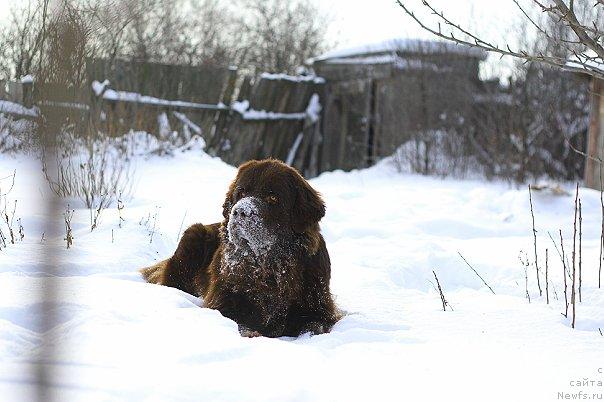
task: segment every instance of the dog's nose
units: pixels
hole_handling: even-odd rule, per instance
[[[258,208],[253,199],[249,197],[245,197],[237,202],[232,208],[231,214],[235,218],[241,219],[245,218],[249,218],[253,216],[258,215]]]
[[[256,214],[255,210],[246,205],[237,205],[233,207],[233,211],[232,212],[234,217],[242,218],[246,218]]]

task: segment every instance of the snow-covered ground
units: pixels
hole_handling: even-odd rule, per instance
[[[213,223],[220,220],[223,197],[237,170],[195,148],[170,157],[150,156],[137,158],[133,197],[124,203],[122,228],[115,204],[102,212],[99,227],[90,232],[89,211],[75,199],[68,202],[75,209],[73,246],[66,250],[63,216],[45,210],[49,192],[38,161],[26,156],[0,154],[0,192],[6,192],[12,172],[16,170],[15,186],[7,197],[10,212],[18,199],[15,219],[22,218],[25,239],[0,250],[0,401],[32,400],[40,373],[47,388],[44,397],[58,400],[325,401],[555,401],[580,392],[592,399],[603,399],[604,336],[604,291],[596,288],[601,220],[599,193],[582,188],[583,224],[583,275],[582,302],[577,305],[577,329],[561,314],[564,310],[562,265],[547,232],[557,239],[558,228],[563,230],[567,255],[572,249],[573,196],[537,190],[533,193],[542,287],[545,293],[545,247],[549,248],[550,305],[538,294],[534,266],[528,268],[529,303],[525,296],[525,270],[518,257],[521,251],[534,260],[528,190],[503,183],[442,179],[399,173],[386,161],[362,171],[325,173],[310,183],[324,195],[328,210],[321,227],[332,259],[332,290],[338,303],[348,313],[328,334],[295,338],[241,338],[235,323],[202,306],[201,300],[177,290],[145,283],[136,270],[172,254],[182,229],[195,222]],[[434,288],[434,270],[454,311],[442,311],[439,295]],[[495,291],[495,296],[459,257],[459,251]]]

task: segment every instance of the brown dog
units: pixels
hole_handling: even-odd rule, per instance
[[[319,195],[297,171],[279,161],[271,160],[250,161],[240,166],[236,177],[229,187],[223,207],[224,221],[209,225],[195,224],[186,230],[173,257],[141,271],[147,281],[177,288],[203,297],[205,307],[216,309],[239,324],[241,333],[248,336],[262,335],[271,337],[284,336],[297,336],[304,332],[322,333],[328,331],[340,317],[329,289],[330,275],[330,260],[318,223],[325,213],[324,203]]]

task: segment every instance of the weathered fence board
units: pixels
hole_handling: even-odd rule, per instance
[[[263,158],[272,157],[286,161],[295,144],[297,149],[292,163],[303,171],[307,167],[303,165],[309,159],[306,154],[309,148],[303,141],[296,141],[300,133],[306,132],[306,127],[311,125],[306,116],[306,110],[312,95],[316,93],[321,95],[323,84],[320,80],[297,80],[289,78],[269,77],[262,76],[252,84],[250,79],[244,78],[238,97],[240,101],[247,100],[249,104],[249,116],[237,114],[231,114],[232,120],[228,128],[219,139],[213,139],[214,152],[228,162],[236,165],[251,158]],[[308,139],[312,134],[307,134]]]
[[[366,166],[367,152],[369,137],[371,98],[371,80],[367,79],[354,80],[329,83],[326,89],[327,93],[324,106],[324,115],[330,118],[323,121],[323,138],[320,167],[320,171],[339,169],[349,170]]]
[[[112,61],[103,59],[92,59],[87,62],[87,74],[90,82],[96,80],[101,82],[107,79],[113,87],[123,91],[133,92],[164,99],[189,101],[199,103],[217,103],[221,96],[229,76],[229,69],[224,67],[204,66],[186,66],[116,60]]]
[[[602,122],[604,115],[604,101],[600,100],[604,97],[604,81],[594,78],[591,81],[591,95],[590,104],[591,102],[590,114],[589,135],[587,147],[587,153],[592,158],[587,158],[586,163],[584,177],[586,186],[595,189],[601,189],[602,181],[600,169],[602,168],[599,161],[604,160],[604,125]]]

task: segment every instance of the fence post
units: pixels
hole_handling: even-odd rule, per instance
[[[22,104],[27,108],[31,108],[33,105],[33,82],[31,81],[27,81],[22,83]]]

